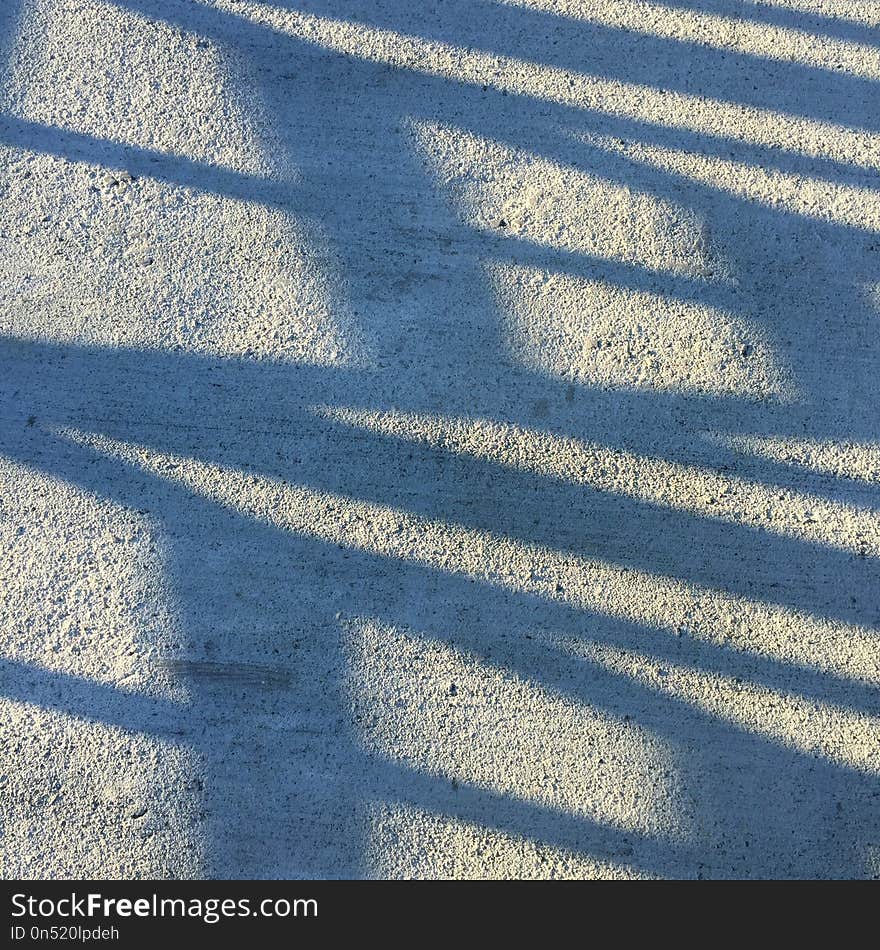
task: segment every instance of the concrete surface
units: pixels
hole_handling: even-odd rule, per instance
[[[880,872],[880,332],[880,10],[859,0],[440,0],[432,5],[391,0],[19,0],[3,3],[0,99],[0,565],[3,877],[249,877],[876,877]]]

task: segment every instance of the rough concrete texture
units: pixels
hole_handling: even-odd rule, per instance
[[[582,877],[868,877],[880,875],[880,9],[860,0],[445,0],[9,0],[3,3],[0,98],[0,619],[4,877]]]

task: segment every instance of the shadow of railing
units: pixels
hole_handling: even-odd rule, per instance
[[[333,245],[372,346],[391,366],[322,367],[82,344],[0,340],[0,364],[9,407],[0,418],[3,456],[160,519],[170,536],[169,576],[187,632],[187,707],[7,660],[2,664],[5,696],[130,730],[179,736],[205,759],[206,871],[217,876],[347,876],[364,874],[368,803],[392,801],[654,874],[670,876],[848,876],[864,873],[866,850],[877,838],[877,776],[817,748],[808,750],[727,717],[559,648],[558,636],[646,655],[654,662],[868,717],[880,713],[876,685],[816,662],[743,649],[474,576],[471,567],[361,546],[352,532],[313,536],[254,516],[234,493],[220,498],[113,452],[116,444],[228,473],[405,513],[417,523],[502,538],[540,560],[542,551],[680,582],[740,604],[756,602],[795,625],[822,622],[821,636],[845,640],[851,628],[874,635],[880,623],[878,561],[828,546],[730,523],[352,427],[314,414],[313,405],[486,418],[618,447],[876,510],[877,490],[732,451],[699,437],[705,430],[875,441],[877,349],[862,338],[870,313],[860,290],[840,281],[840,255],[865,255],[874,234],[761,205],[574,139],[586,129],[783,170],[876,189],[878,171],[612,116],[340,54],[208,5],[117,0],[115,5],[211,38],[254,64],[255,83],[300,175],[295,187],[12,115],[1,118],[4,144],[114,168],[317,220]],[[389,762],[366,750],[351,713],[347,639],[357,618],[377,618],[662,737],[681,777],[684,834],[666,836],[629,829],[423,771],[417,761]],[[800,392],[795,402],[607,387],[550,377],[518,365],[501,341],[499,306],[486,285],[483,260],[507,260],[713,306],[755,320],[788,361]],[[402,132],[407,121],[442,121],[692,208],[734,234],[720,236],[740,281],[732,287],[477,231],[439,194]],[[307,10],[459,46],[866,129],[877,128],[875,84],[787,63],[771,63],[498,5],[445,3],[435,17],[397,3],[320,3]],[[789,239],[818,249],[802,275],[766,254]],[[848,320],[828,346],[828,285]],[[269,685],[235,676],[249,662],[280,671]],[[786,275],[784,301],[764,277],[768,266]],[[296,95],[278,75],[296,63]],[[418,206],[405,222],[396,200],[402,195]],[[437,285],[461,287],[450,301],[437,300]],[[381,156],[381,181],[363,154]],[[397,288],[377,302],[377,284]]]

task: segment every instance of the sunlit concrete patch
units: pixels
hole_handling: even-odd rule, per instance
[[[866,3],[861,0],[752,0],[758,9],[765,8],[786,11],[795,11],[827,18],[831,21],[837,21],[880,28],[880,11],[874,4]]]
[[[156,661],[180,632],[174,597],[166,582],[166,539],[162,527],[152,517],[121,506],[45,473],[0,457],[0,623],[7,634],[6,658],[137,692],[182,701],[186,698],[185,688],[156,667]]]
[[[314,413],[357,428],[494,463],[506,467],[638,499],[669,508],[847,550],[863,556],[880,557],[880,515],[877,511],[837,502],[811,494],[750,481],[725,472],[641,455],[548,432],[485,419],[467,419],[411,413],[370,411],[316,405]],[[838,466],[832,474],[858,478],[861,471],[880,481],[880,459],[870,460],[866,447],[850,446],[850,459],[838,444],[825,445],[825,458]],[[795,457],[792,448],[767,457],[790,461]],[[730,439],[732,445],[740,448],[740,440]]]
[[[637,265],[652,271],[707,278],[727,276],[727,265],[714,245],[706,221],[690,209],[617,181],[587,173],[463,130],[435,123],[412,123],[415,142],[437,182],[467,223],[475,228],[574,253]]]
[[[120,180],[98,164],[76,162],[4,148],[10,186],[6,206],[8,252],[0,260],[0,324],[4,333],[22,338],[115,346],[135,346],[330,366],[361,361],[365,351],[353,319],[346,324],[346,293],[334,255],[318,228],[294,222],[281,210],[227,199],[205,192],[175,187],[144,178]],[[40,184],[47,176],[54,182],[51,191]]]
[[[3,245],[11,251],[1,262],[0,323],[4,331],[26,338],[165,348],[329,366],[358,362],[366,353],[335,254],[317,222],[291,215],[282,204],[297,188],[297,175],[239,54],[109,2],[70,3],[66,0],[35,0],[27,9],[2,94],[5,109],[30,123],[0,149],[5,175]],[[60,130],[61,154],[41,153],[41,139]],[[128,169],[127,147],[147,155]],[[64,131],[88,138],[64,145]]]
[[[624,855],[620,864],[555,847],[460,819],[394,803],[375,803],[368,810],[369,832],[365,865],[370,876],[380,879],[515,879],[632,880],[652,877],[627,867]]]
[[[677,775],[672,751],[642,726],[604,713],[419,634],[370,620],[352,624],[349,652],[349,696],[361,729],[361,741],[368,752],[447,782],[459,783],[652,837],[681,837],[687,830],[677,802]]]
[[[725,192],[780,212],[803,216],[873,233],[880,232],[880,193],[875,189],[822,178],[792,174],[758,164],[742,162],[680,149],[673,149],[613,137],[586,135],[583,140],[633,161],[658,168],[698,183],[704,187]]]
[[[880,845],[871,844],[864,848],[863,857],[863,864],[865,872],[864,877],[871,880],[876,880],[880,879]]]
[[[757,329],[741,318],[699,301],[679,299],[657,291],[637,290],[606,280],[591,279],[519,263],[485,262],[485,269],[498,301],[504,340],[517,361],[537,371],[585,385],[743,395],[755,398],[791,398],[797,389]],[[735,278],[705,220],[693,210],[619,183],[565,166],[470,133],[434,123],[412,123],[415,142],[442,192],[450,199],[465,222],[480,231],[506,236],[540,246],[637,267],[650,285],[661,287],[670,274],[700,282],[731,284]]]
[[[838,478],[855,480],[880,485],[880,443],[860,443],[847,440],[825,440],[784,436],[758,436],[745,434],[719,433],[706,433],[706,438],[714,442],[725,445],[745,455],[752,455],[806,470],[833,476]]]
[[[157,663],[179,633],[174,600],[165,583],[165,536],[154,520],[22,465],[0,458],[0,626],[4,631],[4,655],[0,659],[0,716],[5,724],[0,747],[3,845],[0,872],[4,878],[198,876],[201,866],[199,762],[174,733],[186,717],[187,687]]]
[[[0,746],[3,847],[0,851],[0,876],[5,879],[91,879],[190,878],[202,876],[204,862],[200,784],[203,763],[184,743],[75,718],[58,711],[0,698],[0,715],[5,726]],[[57,692],[63,700],[63,686]]]
[[[756,600],[650,572],[583,557],[445,521],[425,519],[400,508],[381,505],[167,453],[94,434],[69,429],[59,434],[99,453],[181,485],[193,493],[277,529],[374,554],[380,558],[414,563],[506,590],[565,603],[577,609],[632,621],[653,629],[662,637],[688,636],[719,647],[865,683],[880,684],[880,639],[876,630],[866,626],[813,615],[806,611]]]
[[[521,364],[543,374],[580,385],[721,395],[788,401],[795,397],[798,389],[756,327],[722,310],[652,292],[632,290],[604,280],[592,280],[533,267],[506,263],[487,263],[485,268],[498,300],[503,337],[511,355]]]
[[[803,29],[781,26],[768,22],[752,22],[745,18],[718,14],[712,10],[641,0],[607,0],[597,3],[586,0],[500,0],[505,4],[603,26],[720,50],[819,68],[874,80],[880,79],[880,49],[874,46],[833,38]]]
[[[266,154],[261,145],[260,114],[245,85],[235,81],[228,53],[196,34],[169,27],[110,0],[23,0],[17,35],[5,73],[1,99],[4,110],[29,120],[110,139],[118,143],[161,151],[240,172],[255,174],[268,170]]]
[[[864,168],[880,168],[880,137],[877,133],[749,105],[592,75],[477,49],[468,48],[385,29],[263,3],[234,0],[212,0],[210,5],[326,49],[367,60],[441,77],[463,84],[481,86],[568,106],[725,139],[795,152],[812,157],[831,159]]]
[[[699,709],[721,721],[732,723],[745,732],[766,737],[777,743],[807,755],[819,756],[852,769],[872,775],[880,775],[880,716],[784,692],[744,681],[736,677],[696,670],[645,654],[580,639],[560,643],[564,650],[641,684],[663,696],[673,697]]]

